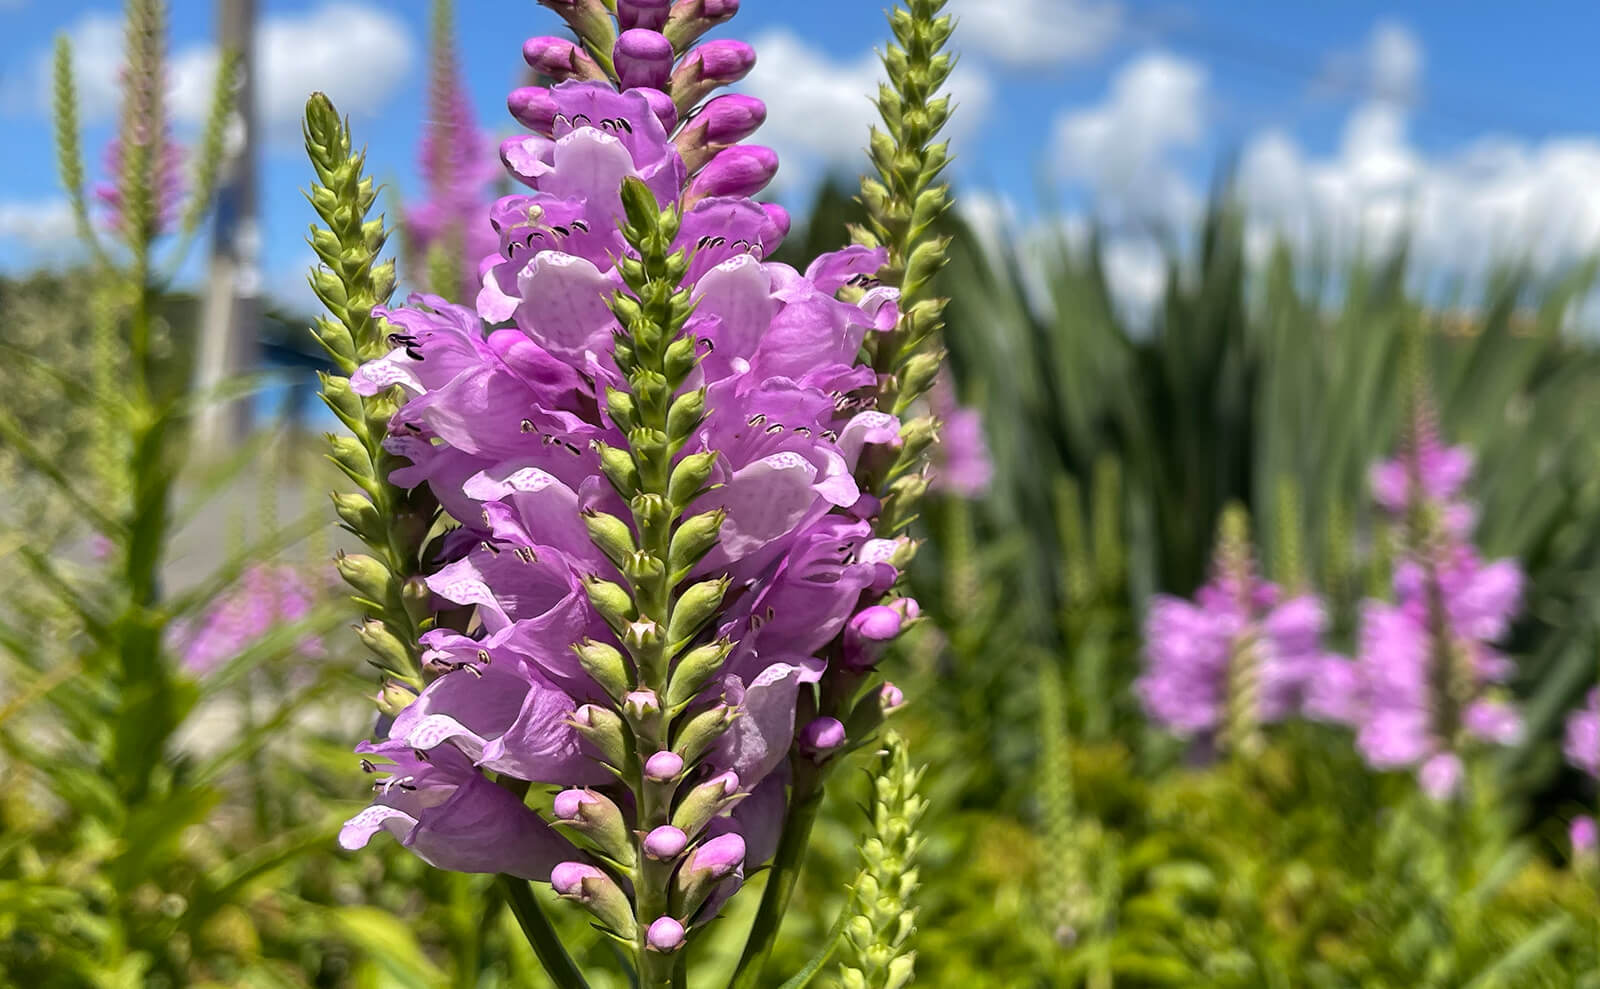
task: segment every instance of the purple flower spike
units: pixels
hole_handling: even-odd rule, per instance
[[[605,72],[589,55],[571,41],[557,37],[541,36],[528,39],[523,45],[523,53],[526,63],[537,72],[558,81],[575,80],[589,80],[598,81],[607,79]]]
[[[625,31],[620,35],[613,49],[613,58],[622,89],[645,87],[664,90],[671,75],[674,58],[673,46],[660,31],[642,28],[634,28]]]
[[[683,771],[684,761],[682,757],[674,752],[663,750],[655,753],[645,762],[644,771],[646,777],[655,782],[669,782],[677,777]]]
[[[651,949],[660,952],[668,952],[675,951],[683,945],[685,938],[685,929],[680,922],[671,917],[663,916],[653,921],[647,931],[647,941]]]
[[[776,153],[769,148],[753,145],[736,145],[717,153],[692,181],[685,201],[690,204],[709,197],[748,197],[766,187],[777,173],[779,165]]]
[[[837,719],[830,717],[819,717],[808,723],[802,730],[799,738],[801,750],[810,757],[819,761],[842,747],[846,741],[846,731],[844,725]]]
[[[647,855],[659,861],[669,861],[678,857],[688,845],[688,836],[680,829],[670,825],[663,825],[652,830],[644,838],[643,847]]]

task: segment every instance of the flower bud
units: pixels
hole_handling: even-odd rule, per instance
[[[1600,847],[1600,831],[1597,827],[1595,818],[1588,816],[1580,816],[1573,819],[1570,826],[1569,835],[1573,857],[1587,865],[1593,865],[1596,859],[1597,847]]]
[[[625,726],[617,713],[607,708],[592,704],[584,704],[574,712],[573,723],[578,733],[598,750],[609,765],[619,769],[628,764],[629,750]]]
[[[361,554],[346,554],[341,550],[335,559],[335,567],[340,575],[358,594],[372,602],[381,606],[387,602],[393,582],[392,574],[386,566],[374,557]]]
[[[640,28],[658,32],[667,22],[672,4],[670,0],[618,0],[616,17],[624,31]]]
[[[815,761],[821,762],[843,747],[847,739],[845,727],[839,720],[831,717],[819,717],[810,722],[800,731],[799,746],[801,753]]]
[[[591,603],[598,613],[615,629],[620,629],[633,619],[634,607],[631,596],[626,589],[616,583],[604,580],[596,576],[590,575],[583,579],[584,588]]]
[[[391,718],[396,716],[413,702],[417,696],[415,692],[404,685],[392,680],[387,680],[374,699],[381,713]]]
[[[411,654],[405,644],[382,621],[369,620],[355,627],[359,639],[375,656],[375,666],[399,674],[409,673],[413,666]]]
[[[748,44],[733,40],[715,40],[702,45],[689,52],[671,75],[668,90],[675,104],[681,113],[696,105],[717,88],[740,80],[753,68],[756,58],[755,50]]]
[[[739,0],[677,0],[673,4],[667,21],[662,30],[672,42],[676,50],[681,52],[715,26],[730,19],[739,11]]]
[[[735,773],[729,771],[695,786],[680,802],[672,817],[672,824],[690,835],[696,835],[718,814],[727,808],[738,796],[739,779]]]
[[[625,448],[613,447],[603,443],[596,443],[595,447],[600,458],[602,471],[624,499],[630,498],[638,491],[639,483],[638,471],[631,453]]]
[[[542,36],[528,39],[523,45],[523,55],[528,65],[541,74],[560,82],[574,79],[590,81],[606,81],[607,77],[603,69],[582,49],[570,41],[556,37]]]
[[[743,838],[736,833],[727,833],[711,839],[691,852],[675,876],[674,902],[681,915],[692,917],[719,883],[733,874],[742,866],[746,850]]]
[[[624,713],[630,720],[639,721],[659,716],[661,712],[660,700],[654,691],[647,689],[639,689],[631,692],[626,695],[623,702]]]
[[[885,682],[879,692],[882,708],[885,714],[893,712],[903,706],[905,702],[903,691],[891,682]]]
[[[734,145],[719,152],[692,180],[686,194],[685,203],[690,204],[709,197],[751,197],[768,185],[779,169],[778,155],[769,148],[757,145]]]
[[[673,607],[667,635],[668,649],[676,651],[698,634],[702,627],[714,617],[731,583],[731,579],[725,576],[695,583],[684,590]]]
[[[615,27],[605,0],[539,0],[541,5],[551,8],[565,20],[581,40],[591,43],[599,50],[609,50],[615,37]]]
[[[662,916],[653,921],[647,930],[646,938],[649,949],[660,952],[672,952],[681,947],[685,940],[685,929],[680,922],[670,916]]]
[[[642,88],[637,91],[644,96],[652,111],[669,134],[676,128],[679,118],[679,112],[671,97],[660,89],[650,88]]]
[[[625,521],[615,516],[592,509],[586,509],[581,514],[590,539],[612,562],[620,567],[623,561],[636,550],[634,533]]]
[[[792,227],[792,220],[788,211],[780,205],[773,203],[760,203],[761,207],[767,214],[769,219],[779,228],[779,241],[788,235]],[[768,253],[778,245],[772,244],[767,247]]]
[[[644,767],[644,777],[652,782],[663,783],[670,783],[682,773],[685,761],[678,754],[667,750],[662,750],[651,755],[646,761]]]
[[[685,392],[674,399],[668,411],[667,427],[666,431],[670,443],[680,444],[685,441],[704,418],[706,409],[707,389],[701,388]]]
[[[659,31],[643,28],[634,28],[625,31],[619,36],[613,50],[614,65],[622,89],[641,88],[664,89],[671,75],[674,54],[671,43]]]
[[[669,571],[677,583],[716,545],[726,517],[726,510],[720,508],[712,511],[698,514],[685,519],[673,534],[669,545],[668,560]]]
[[[725,639],[699,646],[685,654],[674,666],[667,690],[666,704],[675,715],[695,698],[705,685],[722,667],[732,647],[732,643]]]
[[[531,86],[515,89],[508,95],[508,110],[517,121],[541,136],[554,137],[554,120],[559,111],[549,88],[544,86]]]
[[[642,845],[646,855],[657,861],[670,861],[676,859],[688,845],[688,836],[680,829],[671,825],[663,825],[653,829],[643,838]]]
[[[661,642],[661,630],[659,625],[652,620],[646,618],[628,623],[622,630],[622,642],[636,655],[645,650],[653,648]]]
[[[632,938],[637,930],[628,899],[614,881],[598,868],[581,862],[562,862],[552,870],[551,883],[556,892],[564,898],[580,903],[605,926],[621,937]]]
[[[718,455],[714,450],[684,456],[672,470],[669,482],[669,497],[674,504],[681,507],[689,504],[701,493],[710,477]]]
[[[720,704],[694,715],[682,725],[673,748],[684,760],[686,764],[694,763],[724,734],[735,715],[734,709],[725,704]]]
[[[673,140],[690,174],[699,170],[717,151],[743,140],[753,134],[766,119],[766,106],[760,99],[740,94],[725,94],[712,99],[694,116]]]
[[[847,625],[843,639],[843,660],[846,668],[859,671],[871,668],[881,655],[885,644],[899,635],[903,624],[902,612],[888,605],[876,605],[864,609],[851,618]]]
[[[352,492],[334,492],[331,497],[337,513],[341,519],[363,538],[382,531],[382,523],[376,508],[370,499],[363,494]]]
[[[599,851],[625,867],[630,867],[637,861],[628,827],[621,811],[610,799],[592,789],[575,789],[561,791],[552,803],[557,825],[583,835],[590,839]]]
[[[607,644],[587,639],[572,646],[583,669],[613,700],[620,700],[629,688],[629,678],[625,659],[618,649]]]

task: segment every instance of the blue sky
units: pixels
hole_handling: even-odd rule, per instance
[[[1481,266],[1487,253],[1535,247],[1539,262],[1554,266],[1600,244],[1600,148],[1592,108],[1600,77],[1592,52],[1600,9],[1583,2],[1547,2],[1507,14],[1503,4],[1284,4],[1265,0],[1180,4],[1111,0],[951,0],[965,21],[957,46],[966,54],[955,85],[964,109],[956,135],[956,178],[975,217],[1034,228],[1044,221],[1041,201],[1055,201],[1068,227],[1093,210],[1113,223],[1112,265],[1132,286],[1151,276],[1154,254],[1138,231],[1187,223],[1224,155],[1236,163],[1261,233],[1366,245],[1406,228],[1415,230],[1423,257],[1441,268]],[[415,139],[424,111],[426,0],[260,0],[264,37],[273,47],[263,57],[265,280],[269,290],[297,298],[308,211],[298,193],[307,176],[294,141],[294,111],[312,85],[325,88],[353,115],[377,173],[403,190],[415,187]],[[826,167],[855,168],[870,112],[864,97],[876,75],[870,52],[884,35],[877,0],[748,0],[731,33],[757,41],[764,60],[746,87],[769,101],[772,116],[762,136],[785,156],[777,197],[796,204]],[[66,251],[40,77],[54,35],[65,31],[78,42],[92,174],[115,104],[116,5],[100,0],[0,0],[8,54],[0,65],[0,110],[12,152],[0,157],[0,265],[10,270],[61,259]],[[527,0],[470,0],[457,5],[459,39],[480,121],[509,131],[502,97],[522,69],[518,46],[526,35],[556,32],[556,17]],[[181,140],[198,114],[210,60],[211,0],[171,0],[174,98]]]

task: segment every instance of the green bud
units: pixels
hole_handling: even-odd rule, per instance
[[[619,702],[631,688],[631,684],[626,661],[620,651],[607,644],[586,639],[573,647],[585,672],[615,700]]]
[[[703,492],[719,455],[714,451],[705,451],[684,456],[672,470],[668,487],[668,496],[674,505],[682,508],[688,505]]]
[[[582,513],[583,520],[591,540],[612,562],[620,567],[635,550],[634,533],[622,519],[589,508]]]
[[[726,776],[719,776],[696,786],[684,796],[672,814],[671,824],[693,838],[720,813],[737,799],[736,782],[731,787]]]
[[[372,501],[363,494],[351,492],[334,492],[331,496],[338,515],[353,531],[364,538],[372,537],[383,532],[383,524],[382,519]]]
[[[620,565],[625,576],[636,585],[642,584],[660,579],[666,573],[664,563],[646,551],[640,550],[630,554]]]
[[[927,449],[938,439],[938,423],[932,416],[921,416],[905,423],[900,432],[901,448],[898,459],[908,467],[919,463]]]
[[[727,638],[692,649],[674,664],[666,694],[665,702],[674,716],[694,699],[715,674],[719,672],[732,648],[732,644]]]
[[[670,502],[662,495],[654,493],[639,494],[629,503],[635,522],[643,531],[655,533],[671,523],[674,513]]]
[[[661,644],[661,628],[659,624],[647,618],[628,623],[621,632],[622,643],[636,656]]]
[[[629,499],[638,491],[640,481],[633,457],[628,450],[611,446],[597,441],[594,445],[600,459],[602,471],[620,495],[625,499]]]
[[[336,569],[344,580],[363,597],[381,605],[386,605],[395,589],[393,576],[387,567],[374,557],[361,554],[347,554],[340,550],[335,559]]]
[[[357,634],[361,641],[374,655],[380,668],[399,674],[408,674],[414,667],[411,650],[387,625],[377,620],[369,620],[355,627]]]
[[[592,605],[613,629],[619,630],[636,617],[634,603],[628,591],[618,584],[590,575],[583,578],[584,588]]]
[[[620,429],[626,431],[636,426],[637,407],[632,395],[625,391],[607,386],[606,391],[606,403],[608,415]]]
[[[722,577],[699,582],[684,590],[673,608],[668,626],[667,641],[669,651],[675,651],[691,640],[716,613],[731,582],[730,578]]]
[[[726,511],[720,508],[692,516],[684,520],[672,535],[668,555],[668,567],[674,584],[681,581],[696,564],[716,545],[721,528],[726,518]]]
[[[415,625],[419,625],[425,620],[432,617],[432,591],[428,587],[424,578],[420,576],[412,576],[401,585],[401,600],[405,611]]]
[[[667,434],[670,444],[681,445],[701,422],[705,414],[707,390],[702,388],[679,395],[673,402],[668,412],[667,425]]]
[[[373,463],[365,445],[352,436],[328,434],[327,438],[330,448],[332,460],[355,480],[370,480],[373,476]]]
[[[663,366],[666,379],[672,387],[676,387],[682,383],[699,363],[700,357],[698,353],[696,340],[689,336],[680,336],[672,341],[667,347]]]
[[[593,876],[582,879],[576,892],[562,894],[564,899],[574,900],[582,905],[611,933],[624,940],[632,940],[638,931],[628,898],[611,878],[604,876]]]
[[[381,713],[389,717],[396,717],[417,698],[418,694],[403,685],[392,680],[386,680],[374,700]]]
[[[907,404],[928,391],[944,362],[944,354],[940,352],[924,352],[913,355],[905,364],[899,376],[900,380],[902,401]]]
[[[631,752],[627,730],[622,718],[614,711],[596,704],[585,704],[575,711],[572,724],[577,732],[598,750],[605,761],[615,769],[622,770],[628,766]]]
[[[637,862],[636,850],[622,812],[609,798],[592,789],[566,791],[566,796],[557,798],[554,826],[584,836],[604,855],[626,870],[632,868]],[[558,816],[565,813],[570,816]]]
[[[621,190],[621,198],[627,225],[626,233],[630,242],[639,242],[659,228],[662,212],[653,193],[643,181],[632,175],[624,178]]]
[[[691,717],[681,726],[673,743],[672,750],[682,757],[686,765],[697,762],[726,731],[736,716],[735,710],[722,702]]]

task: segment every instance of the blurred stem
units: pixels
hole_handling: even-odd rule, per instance
[[[588,989],[588,984],[563,945],[534,894],[528,881],[507,875],[499,875],[499,883],[524,935],[549,976],[560,989]]]
[[[762,970],[774,947],[781,923],[802,867],[823,797],[823,775],[817,770],[805,771],[802,764],[796,764],[797,777],[792,789],[790,804],[785,815],[780,843],[775,855],[761,903],[743,952],[730,984],[730,989],[755,989],[760,985]]]

